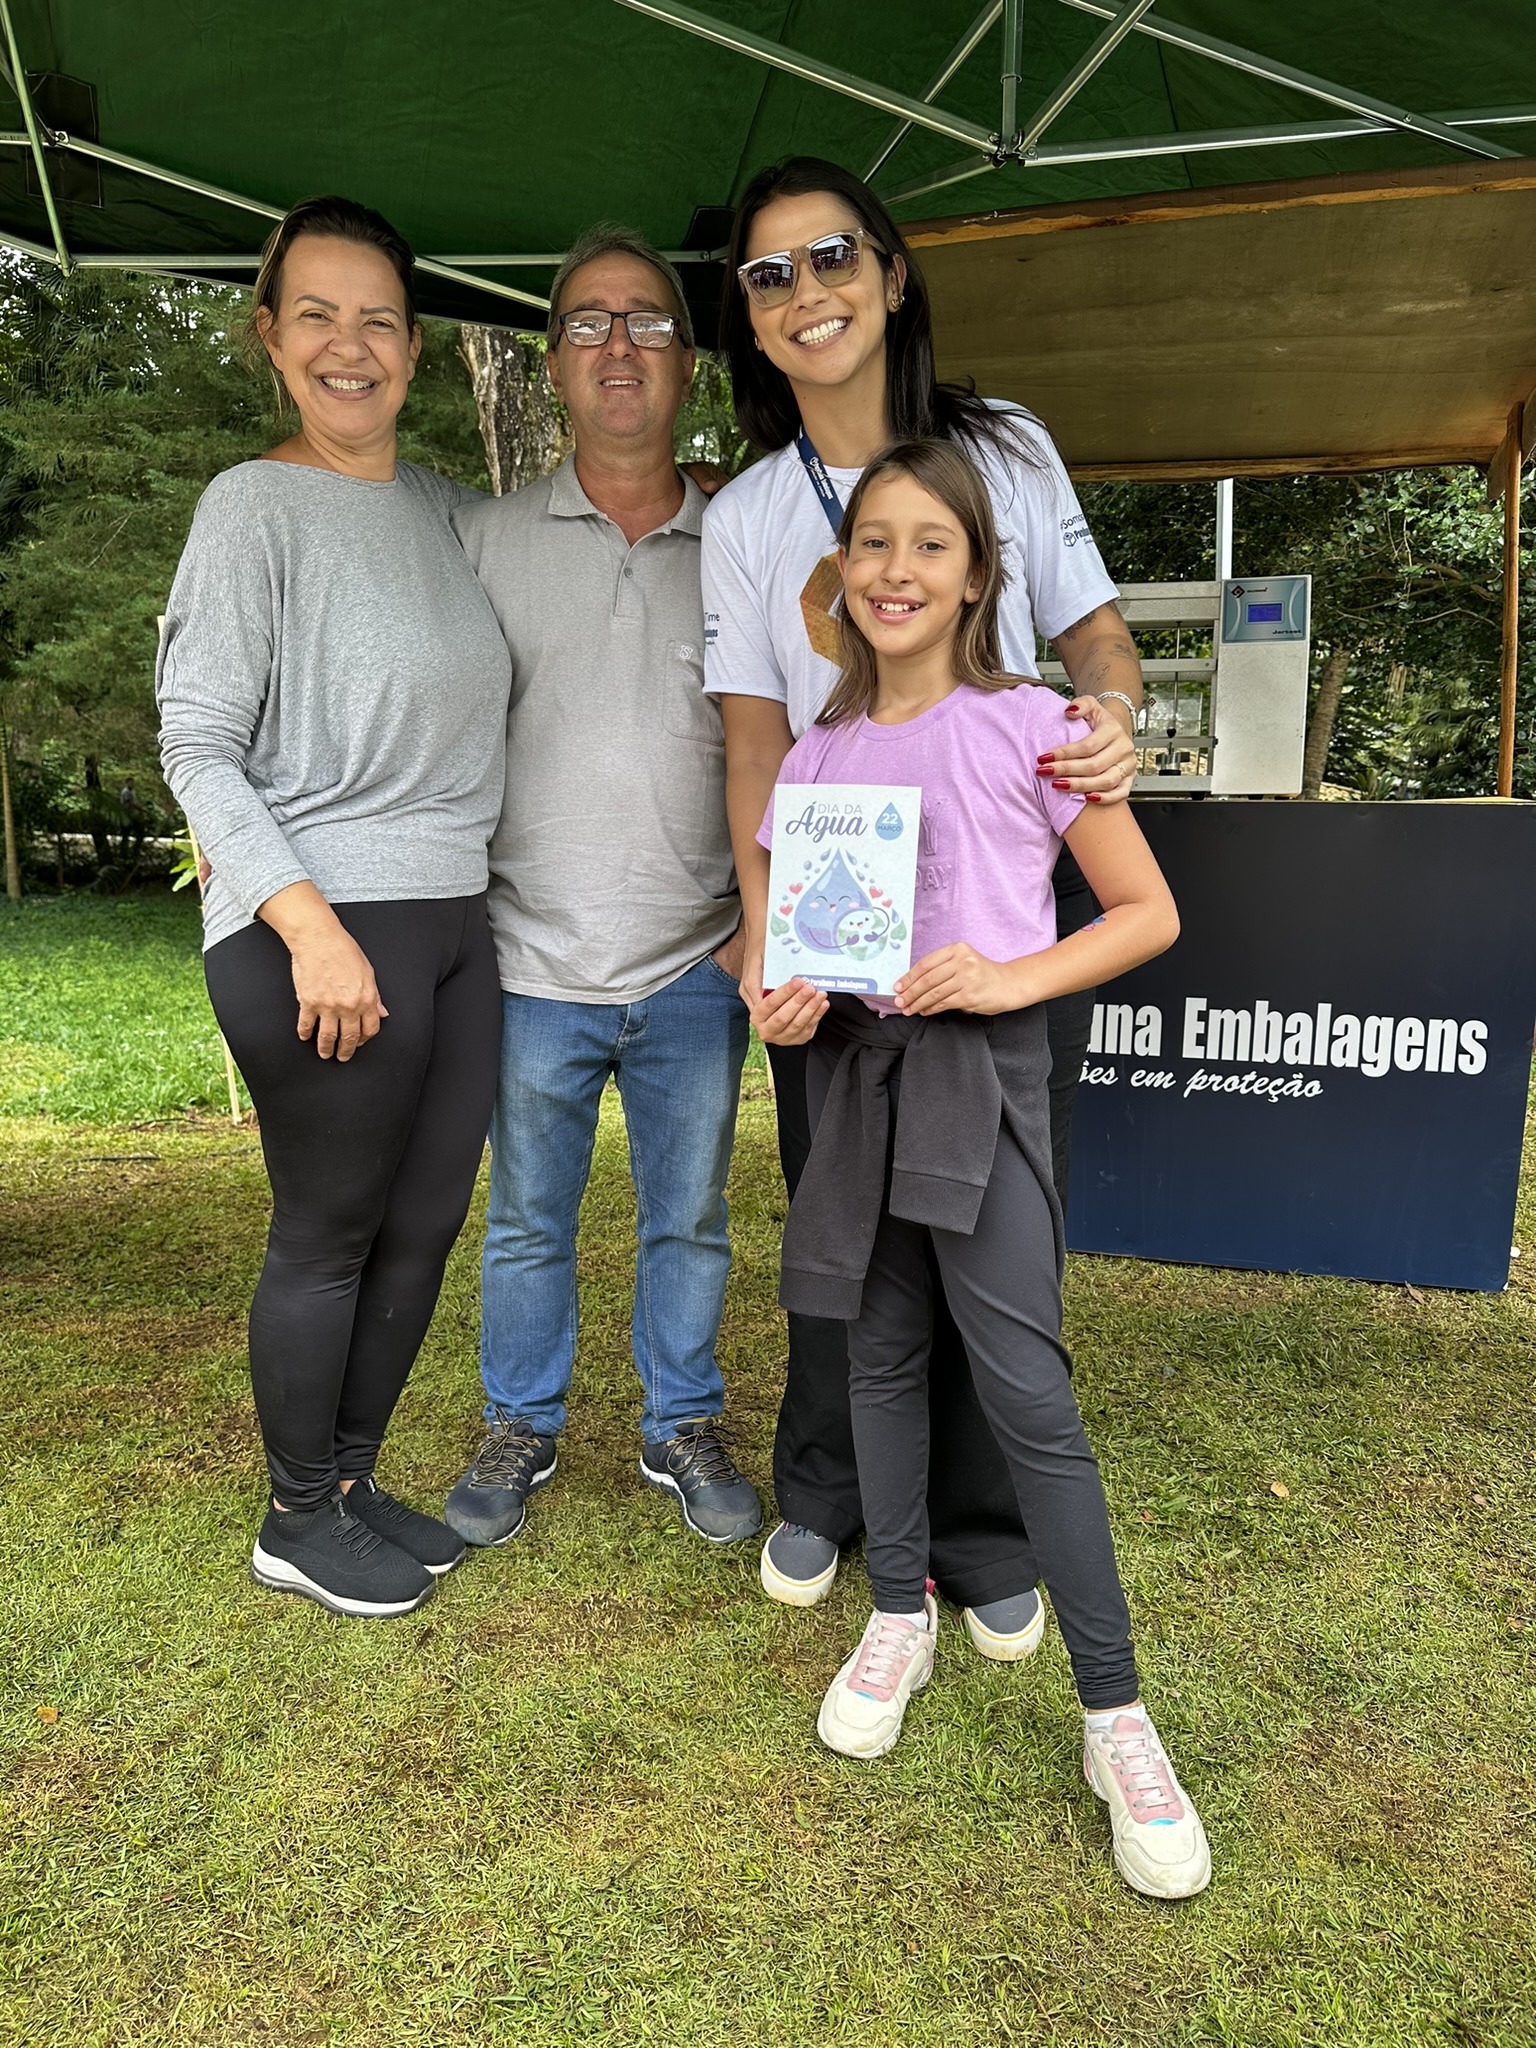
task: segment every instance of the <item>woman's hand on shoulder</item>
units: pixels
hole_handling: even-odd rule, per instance
[[[957,942],[935,950],[916,963],[895,985],[895,1000],[903,1016],[927,1016],[952,1009],[990,1016],[1026,1006],[1030,998],[1020,990],[1014,963],[1000,963],[983,956],[966,942]]]
[[[828,1007],[827,995],[806,981],[796,978],[763,993],[760,1000],[749,1005],[751,1021],[763,1043],[793,1046],[807,1043],[813,1036]]]
[[[1064,708],[1067,718],[1086,721],[1090,731],[1083,737],[1039,757],[1036,773],[1062,789],[1085,796],[1089,802],[1112,804],[1128,800],[1140,762],[1128,729],[1123,705],[1101,703],[1091,696],[1072,699]]]

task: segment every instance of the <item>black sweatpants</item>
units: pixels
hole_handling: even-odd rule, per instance
[[[886,1612],[915,1613],[922,1608],[930,1551],[928,1508],[929,1345],[940,1287],[963,1337],[981,1407],[1004,1456],[1086,1708],[1120,1706],[1137,1698],[1138,1680],[1101,1480],[1070,1384],[1070,1360],[1063,1345],[1054,1223],[1045,1192],[1005,1121],[973,1234],[931,1229],[882,1213],[865,1281],[861,1313],[849,1326],[850,1399],[866,1535],[866,1556],[875,1605]]]
[[[1006,1462],[977,1395],[964,1345],[939,1285],[934,1292],[934,1325],[929,1370],[929,1476],[930,1570],[943,1595],[961,1605],[982,1604],[1021,1593],[1038,1583],[1039,1574]],[[774,1487],[780,1514],[842,1545],[856,1537],[864,1525],[849,1404],[847,1324],[790,1314],[786,1380],[774,1439]],[[1065,1209],[1072,1108],[1090,1032],[1094,991],[1052,1001],[1045,1007],[1052,1065],[1049,1090],[1053,1176]],[[807,1048],[769,1047],[775,1083],[780,1158],[788,1193],[792,1198],[810,1149],[811,1131],[806,1099]],[[1065,937],[1097,916],[1098,907],[1074,863],[1062,878],[1057,900],[1058,936]]]
[[[313,1041],[300,1041],[289,951],[275,932],[260,922],[215,945],[204,958],[212,1005],[255,1105],[274,1204],[267,1253],[250,1311],[249,1346],[253,1388],[275,1498],[292,1510],[323,1505],[340,1481],[368,1475],[435,1308],[447,1256],[464,1220],[485,1142],[497,1079],[503,1004],[483,893],[474,897],[333,905],[336,914],[369,958],[388,1014],[378,1035],[345,1063],[320,1058]]]

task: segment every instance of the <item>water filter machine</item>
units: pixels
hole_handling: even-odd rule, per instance
[[[1174,651],[1143,654],[1144,701],[1135,736],[1140,763],[1134,793],[1161,796],[1294,796],[1301,792],[1310,642],[1310,576],[1280,576],[1180,583],[1125,585],[1119,592],[1121,610],[1138,643],[1153,636],[1161,649],[1171,637]],[[1072,687],[1060,662],[1041,662],[1042,677],[1064,689]]]
[[[1309,667],[1311,578],[1300,574],[1236,579],[1231,574],[1232,482],[1217,484],[1216,580],[1124,585],[1119,592],[1120,608],[1141,648],[1145,698],[1134,735],[1140,763],[1133,792],[1151,796],[1296,796],[1301,792]],[[1062,663],[1041,661],[1043,679],[1066,691],[1072,688]]]

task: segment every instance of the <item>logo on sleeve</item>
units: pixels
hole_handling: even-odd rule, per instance
[[[1079,544],[1092,544],[1092,536],[1085,517],[1080,511],[1060,521],[1060,527],[1063,545],[1070,549]]]

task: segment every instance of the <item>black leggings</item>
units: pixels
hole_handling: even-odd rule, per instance
[[[1010,1471],[1086,1709],[1128,1704],[1139,1692],[1127,1607],[1118,1576],[1103,1487],[1072,1391],[1068,1355],[1061,1341],[1061,1308],[1053,1221],[1047,1195],[1005,1121],[973,1234],[927,1229],[883,1211],[865,1281],[861,1314],[848,1327],[851,1405],[866,1529],[866,1557],[876,1607],[888,1612],[920,1612],[929,1562],[927,1381],[934,1301],[940,1287],[963,1335],[977,1395]]]
[[[929,1374],[930,1440],[928,1503],[932,1573],[945,1597],[970,1606],[1019,1594],[1037,1584],[1040,1575],[1023,1523],[1007,1464],[976,1392],[964,1345],[939,1284],[934,1289],[934,1326]],[[786,1381],[774,1440],[774,1487],[780,1514],[842,1545],[858,1536],[863,1522],[849,1402],[847,1324],[790,1314]],[[1052,1069],[1049,1093],[1053,1176],[1065,1209],[1072,1109],[1091,1027],[1094,992],[1088,991],[1046,1005]],[[809,1152],[811,1133],[806,1098],[807,1048],[769,1047],[775,1083],[780,1157],[788,1192],[793,1195]],[[1057,902],[1058,936],[1065,937],[1099,914],[1085,883],[1064,889]]]
[[[288,1509],[322,1506],[342,1480],[367,1476],[435,1308],[447,1256],[464,1220],[486,1138],[498,1071],[502,1006],[484,894],[470,898],[337,904],[336,914],[370,959],[388,1015],[378,1035],[346,1063],[324,1059],[299,1036],[288,948],[261,922],[212,947],[204,964],[213,1008],[255,1104],[274,1203],[267,1252],[249,1316],[251,1378],[274,1495]]]

